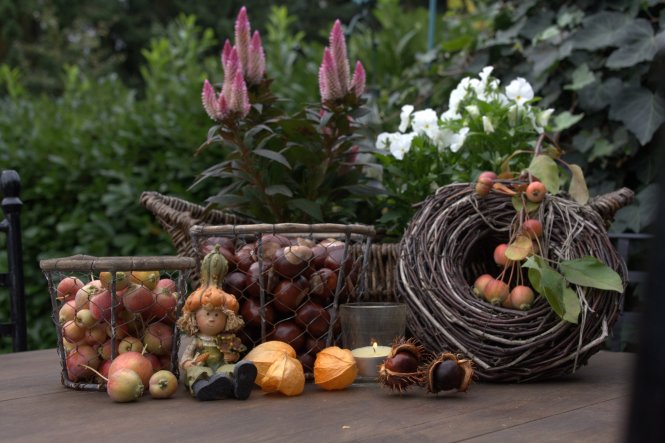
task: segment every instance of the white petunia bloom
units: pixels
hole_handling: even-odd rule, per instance
[[[489,77],[491,74],[493,70],[493,66],[485,66],[479,74],[482,83],[486,85],[488,84]]]
[[[384,150],[388,149],[393,135],[392,133],[382,132],[384,133],[381,133],[377,136],[376,145],[375,145],[378,150]]]
[[[451,93],[449,99],[449,109],[454,113],[458,112],[460,102],[466,98],[471,79],[468,77],[464,77],[457,86]]]
[[[511,82],[506,88],[506,94],[508,98],[514,101],[519,105],[521,105],[530,100],[534,98],[534,92],[532,87],[524,78],[518,77]]]
[[[454,133],[447,129],[440,129],[433,141],[437,147],[439,151],[443,151],[444,149],[449,147],[453,141],[453,137]]]
[[[544,127],[548,125],[549,121],[550,118],[554,111],[554,109],[553,108],[549,108],[545,110],[540,112],[537,117],[537,122],[540,126]]]
[[[465,109],[472,117],[476,117],[480,115],[480,111],[479,108],[475,105],[468,105],[470,106],[466,106]]]
[[[457,133],[452,135],[451,139],[450,150],[453,152],[457,152],[463,145],[466,139],[469,129],[468,127],[464,127]]]
[[[461,115],[460,114],[449,109],[442,114],[440,118],[441,121],[444,122],[453,120],[457,120],[461,119]]]
[[[429,108],[413,113],[412,127],[415,133],[425,134],[433,140],[438,130],[438,117],[435,111]]]
[[[393,137],[390,144],[390,151],[393,156],[394,157],[399,160],[402,160],[405,154],[410,151],[412,140],[417,134],[412,132],[404,134],[398,133],[393,134]]]
[[[482,117],[483,128],[485,132],[485,133],[490,134],[494,132],[495,130],[493,126],[490,118],[486,116]]]
[[[399,130],[400,132],[404,133],[407,129],[409,127],[411,115],[415,107],[411,105],[404,105],[401,109]]]

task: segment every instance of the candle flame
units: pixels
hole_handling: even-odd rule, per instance
[[[374,352],[376,353],[378,345],[378,344],[375,340],[372,345]]]

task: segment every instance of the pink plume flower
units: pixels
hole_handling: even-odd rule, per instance
[[[250,23],[248,19],[246,8],[243,6],[240,10],[235,23],[235,46],[237,50],[241,66],[246,70],[248,61],[248,57],[250,49]]]
[[[251,106],[249,102],[247,87],[241,70],[238,70],[232,82],[232,86],[228,100],[228,106],[229,112],[237,113],[242,119],[249,113]]]
[[[341,98],[345,95],[345,91],[339,83],[339,80],[337,74],[337,70],[330,50],[326,47],[324,51],[321,68],[320,69],[320,91],[327,91],[327,95],[329,100]]]
[[[344,35],[342,29],[341,23],[338,18],[334,24],[329,37],[329,45],[336,70],[337,78],[343,94],[344,94],[348,91],[350,80],[350,69],[347,54],[347,49]]]
[[[258,31],[255,31],[250,42],[250,48],[248,58],[248,63],[245,72],[247,81],[250,85],[259,84],[263,78],[265,71],[265,56],[260,35]]]
[[[221,93],[218,98],[213,87],[207,79],[204,82],[202,93],[202,101],[205,111],[212,120],[219,121],[223,119],[227,114],[228,110],[224,96]]]
[[[227,97],[229,97],[231,87],[237,71],[240,70],[242,73],[242,68],[240,64],[239,57],[236,47],[232,47],[229,52],[226,58],[226,62],[223,66],[224,76],[224,82],[222,90],[222,94]]]
[[[366,73],[363,66],[360,61],[357,61],[355,67],[353,76],[350,87],[353,92],[357,97],[361,97],[365,89],[366,81]]]
[[[325,63],[321,63],[319,70],[319,85],[320,93],[322,101],[327,101],[331,99],[329,89],[328,91],[328,86],[327,82],[325,78],[326,74],[326,68]]]
[[[232,50],[232,46],[229,40],[227,38],[222,49],[221,57],[222,67],[225,67],[228,62],[230,54]]]

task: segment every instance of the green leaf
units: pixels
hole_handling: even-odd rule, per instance
[[[563,290],[565,283],[563,276],[550,267],[542,257],[538,256],[532,256],[527,258],[522,267],[528,268],[528,276],[531,284],[537,292],[544,296],[554,311],[559,317],[563,318],[566,313],[563,298]]]
[[[288,161],[283,155],[278,152],[264,149],[256,149],[252,151],[255,154],[279,163],[283,165],[289,169],[291,169],[291,166]]]
[[[513,206],[517,212],[522,211],[523,205],[522,200],[519,195],[516,195],[511,198]],[[537,210],[540,206],[540,202],[532,202],[528,200],[526,202],[526,207],[527,213],[531,213]]]
[[[305,199],[293,199],[288,201],[287,206],[293,209],[298,209],[302,211],[317,221],[322,221],[323,217],[322,215],[321,206],[317,203],[313,201]]]
[[[589,156],[589,161],[594,161],[595,159],[605,157],[613,154],[616,149],[616,145],[603,138],[598,140],[594,143],[593,148]]]
[[[574,34],[571,38],[575,48],[593,51],[611,46],[616,46],[620,36],[619,30],[630,23],[632,19],[628,16],[618,12],[605,11],[586,17],[583,21],[583,27]]]
[[[665,106],[661,98],[649,90],[638,86],[625,88],[614,101],[611,106],[609,116],[611,119],[623,122],[626,126],[638,139],[642,145],[646,145],[652,138],[654,133],[665,120]]]
[[[602,109],[610,105],[615,98],[620,94],[623,88],[623,84],[621,80],[615,77],[611,77],[603,82],[597,81],[578,91],[580,107],[583,110],[594,112]]]
[[[619,274],[602,262],[591,256],[586,256],[580,259],[570,260],[564,260],[559,263],[559,267],[565,278],[570,282],[577,285],[619,292],[623,292],[624,288]]]
[[[219,195],[208,198],[206,201],[207,204],[212,205],[210,204],[216,205],[222,209],[232,207],[236,207],[245,203],[246,203],[246,199],[244,197],[236,195],[227,194],[225,195]]]
[[[611,69],[620,69],[632,66],[643,61],[651,61],[654,57],[658,50],[657,39],[654,35],[651,25],[646,19],[638,19],[633,22],[622,29],[622,45],[609,56],[606,62],[606,66]],[[658,37],[662,38],[662,34]]]
[[[533,246],[532,242],[530,238],[525,236],[517,236],[513,242],[509,244],[505,252],[505,256],[510,260],[515,261],[520,261],[524,259],[533,252]]]
[[[569,164],[567,165],[571,172],[571,178],[569,188],[569,193],[574,200],[579,204],[584,205],[588,202],[589,198],[589,193],[582,169],[578,165],[574,164]]]
[[[528,171],[542,182],[550,193],[554,195],[558,193],[560,188],[559,168],[555,161],[550,157],[546,155],[535,156],[528,168]]]
[[[567,321],[574,324],[578,323],[579,316],[581,309],[581,304],[579,298],[576,293],[572,289],[568,287],[563,287],[562,299],[565,311],[563,318],[563,320]]]
[[[280,194],[284,195],[288,197],[292,197],[293,193],[287,186],[283,185],[271,185],[266,188],[265,191],[266,194],[271,196],[276,194]]]
[[[553,132],[560,132],[564,130],[569,128],[579,122],[584,116],[584,114],[573,114],[568,111],[565,111],[555,116],[554,123]]]
[[[595,76],[586,63],[584,63],[577,68],[572,74],[572,83],[564,86],[564,89],[577,91],[587,86],[595,81]]]

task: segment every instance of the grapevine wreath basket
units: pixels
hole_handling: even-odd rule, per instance
[[[140,201],[145,208],[152,213],[171,238],[172,242],[180,256],[200,259],[202,255],[195,247],[190,234],[190,229],[196,225],[237,225],[254,223],[258,222],[219,210],[212,210],[176,197],[166,196],[157,192],[147,191],[142,194]],[[358,283],[364,287],[363,301],[395,301],[396,297],[395,288],[395,273],[397,266],[397,243],[377,243],[369,245],[367,271],[360,277],[363,281]],[[366,252],[360,245],[355,245],[349,250],[355,260]],[[190,277],[195,286],[198,282],[198,271],[191,271]]]
[[[401,241],[397,272],[397,292],[409,307],[408,328],[431,352],[453,351],[473,360],[478,379],[483,381],[516,382],[542,379],[574,372],[599,350],[617,318],[624,293],[590,288],[577,288],[581,306],[578,324],[564,321],[556,314],[543,296],[537,296],[531,309],[523,311],[493,305],[474,295],[474,279],[484,273],[497,274],[499,269],[492,257],[492,252],[497,245],[508,240],[516,214],[510,198],[494,193],[479,199],[470,184],[455,184],[441,188],[426,200],[412,220]],[[604,263],[619,274],[625,284],[627,274],[625,266],[608,239],[606,228],[616,211],[632,201],[633,192],[625,188],[592,200],[583,206],[562,197],[548,195],[534,215],[542,221],[543,233],[540,255],[554,261],[591,255]]]

